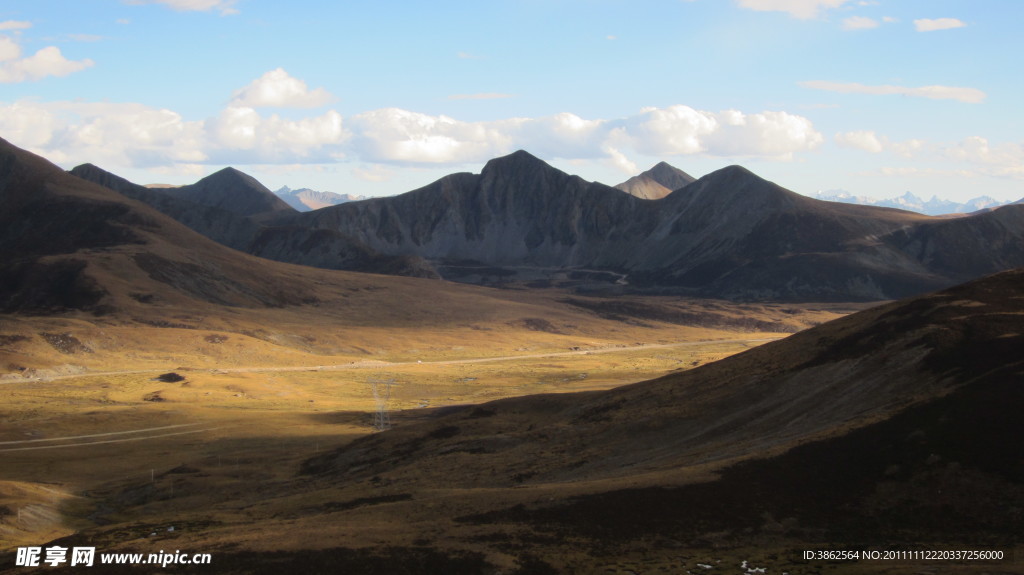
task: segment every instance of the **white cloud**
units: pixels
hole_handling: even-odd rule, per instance
[[[13,39],[4,36],[0,36],[0,62],[7,62],[19,58],[21,54],[21,48]]]
[[[7,21],[0,22],[0,31],[13,30],[19,30],[31,28],[32,24],[26,21],[19,21],[9,20]]]
[[[455,164],[484,160],[510,150],[511,141],[504,132],[512,122],[462,122],[446,116],[435,116],[394,108],[387,108],[361,113],[349,118],[346,123],[353,134],[353,146],[364,160],[379,163],[396,163]]]
[[[823,141],[822,135],[815,130],[811,121],[806,118],[784,112],[770,111],[745,115],[737,111],[729,111],[719,115],[723,120],[721,129],[710,135],[706,140],[709,152],[719,156],[755,156],[786,160],[792,160],[796,152],[808,151],[817,148]]]
[[[741,7],[757,11],[780,11],[785,12],[798,19],[812,19],[817,18],[822,10],[835,9],[845,4],[848,0],[736,0]]]
[[[968,26],[963,21],[953,18],[940,18],[938,19],[915,19],[914,22],[915,29],[919,32],[924,32],[935,31],[958,28]]]
[[[632,116],[610,119],[590,119],[568,112],[536,118],[515,118],[470,122],[396,108],[376,109],[344,118],[334,109],[317,115],[289,117],[265,113],[254,105],[306,103],[311,93],[304,84],[276,70],[241,91],[216,117],[189,121],[174,111],[130,103],[48,102],[22,101],[0,105],[0,131],[13,141],[57,162],[93,162],[110,167],[189,169],[201,164],[281,165],[334,163],[342,160],[376,164],[455,166],[480,162],[523,148],[550,159],[599,161],[631,174],[637,171],[631,155],[673,156],[698,154],[731,157],[759,157],[788,160],[796,154],[817,148],[823,139],[807,118],[775,110],[750,114],[734,110],[709,112],[681,105],[642,109]],[[262,90],[267,86],[302,86],[296,90]],[[363,178],[381,178],[380,172],[363,171]]]
[[[92,66],[94,61],[87,59],[75,61],[65,59],[58,47],[50,46],[41,49],[31,56],[23,57],[20,46],[10,37],[0,36],[0,83],[16,83],[20,82],[38,80],[48,76],[65,76]]]
[[[643,108],[640,114],[626,119],[622,122],[624,129],[623,136],[629,140],[633,148],[641,153],[654,156],[703,153],[707,151],[705,139],[719,128],[719,122],[713,113],[700,111],[681,105],[664,108]]]
[[[223,15],[229,15],[238,14],[239,12],[234,6],[238,0],[124,0],[128,4],[136,5],[157,4],[161,4],[169,7],[177,11],[207,11],[218,10]]]
[[[956,143],[935,143],[917,139],[894,142],[873,132],[864,130],[836,134],[835,140],[840,146],[856,148],[873,153],[884,153],[921,163],[940,165],[940,169],[920,166],[886,167],[879,171],[885,175],[934,175],[938,174],[1024,178],[1024,144],[1011,142],[992,144],[985,137],[973,136]]]
[[[906,158],[913,158],[919,156],[923,153],[935,149],[932,145],[920,139],[911,139],[900,142],[893,142],[887,137],[868,130],[861,130],[835,134],[834,141],[842,147],[854,148],[876,154],[885,152]]]
[[[522,148],[547,158],[576,159],[599,159],[628,172],[636,170],[625,152],[631,151],[654,156],[702,154],[721,156],[758,156],[789,160],[796,153],[816,148],[824,140],[806,118],[782,112],[766,112],[748,115],[737,111],[714,113],[679,105],[665,108],[644,108],[636,115],[612,120],[586,119],[569,112],[538,118],[516,118],[487,122],[464,122],[445,116],[432,116],[395,108],[376,110],[350,117],[346,125],[353,135],[352,146],[354,152],[366,161],[405,164],[455,164],[481,161]]]
[[[844,147],[850,147],[859,149],[873,153],[878,153],[882,152],[884,148],[883,144],[873,131],[862,130],[836,134],[834,139],[836,143]]]
[[[212,160],[228,163],[277,163],[302,161],[317,162],[331,161],[337,158],[338,147],[348,136],[344,129],[341,115],[332,110],[319,116],[294,120],[285,119],[275,114],[268,117],[261,116],[254,108],[230,105],[218,117],[205,123],[207,141],[204,143]]]
[[[908,87],[889,85],[865,85],[857,83],[842,83],[823,81],[805,81],[798,83],[801,87],[843,93],[852,93],[878,95],[898,95],[936,99],[950,99],[968,103],[979,103],[985,99],[986,95],[983,91],[974,88],[941,86],[937,85],[917,87]]]
[[[940,146],[940,153],[944,159],[957,162],[963,162],[978,166],[986,175],[1001,176],[1024,177],[1024,144],[1018,143],[1005,143],[993,145],[985,138],[977,136],[969,137],[954,145]]]
[[[263,107],[308,108],[320,107],[332,101],[334,97],[322,88],[310,91],[306,83],[291,76],[282,67],[268,72],[245,87],[234,92],[231,105],[237,107],[249,107],[254,108]]]
[[[843,28],[849,30],[858,30],[878,28],[879,22],[871,18],[859,16],[853,16],[843,20]]]
[[[182,162],[201,162],[207,158],[202,150],[201,122],[187,122],[178,114],[166,109],[155,109],[140,104],[64,102],[42,103],[23,101],[7,105],[0,104],[0,129],[14,144],[23,146],[56,162],[74,161],[123,166],[154,166]]]

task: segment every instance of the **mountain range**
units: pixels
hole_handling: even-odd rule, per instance
[[[237,225],[248,234],[230,244],[253,255],[319,267],[446,278],[471,283],[507,285],[548,285],[685,294],[752,300],[880,300],[918,294],[1024,264],[1024,209],[1015,205],[956,219],[934,218],[899,210],[821,201],[795,194],[738,166],[729,166],[686,184],[660,199],[641,199],[617,189],[561,172],[525,151],[488,161],[480,174],[456,173],[407,194],[345,203],[303,213],[277,208],[259,213],[236,212],[256,225]],[[663,166],[651,170],[655,174],[671,173],[677,183],[688,178]],[[271,192],[250,186],[245,193],[269,196]],[[209,202],[208,208],[227,208],[223,202]]]
[[[301,212],[310,211],[347,202],[368,199],[364,196],[345,194],[339,194],[331,192],[317,191],[307,188],[293,189],[285,186],[273,192],[294,209]]]
[[[816,192],[813,198],[828,201],[902,209],[929,215],[956,215],[973,213],[982,210],[995,208],[1016,202],[1001,202],[988,196],[981,196],[965,202],[957,202],[950,200],[945,200],[934,196],[929,200],[925,200],[909,192],[898,197],[887,199],[878,199],[865,196],[856,196],[842,190]]]

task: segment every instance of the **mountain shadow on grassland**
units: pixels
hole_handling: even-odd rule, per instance
[[[1017,541],[1024,516],[1024,445],[1018,439],[1024,432],[1024,420],[1018,413],[1024,402],[1024,388],[1018,372],[981,385],[964,387],[945,397],[907,410],[891,419],[836,438],[802,445],[778,457],[743,462],[725,470],[716,481],[676,488],[661,487],[621,490],[576,498],[563,505],[533,509],[521,506],[460,519],[472,523],[525,523],[535,530],[618,543],[656,535],[701,546],[710,535],[739,544],[755,542],[766,535],[787,536],[803,540],[870,545],[924,542],[1003,546]]]

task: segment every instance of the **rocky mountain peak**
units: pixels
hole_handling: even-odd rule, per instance
[[[232,167],[227,167],[212,174],[191,185],[167,190],[169,194],[201,204],[225,209],[240,215],[247,216],[264,213],[283,212],[294,212],[295,210],[254,178]]]
[[[510,154],[490,160],[485,165],[481,173],[483,175],[498,173],[513,173],[526,171],[543,170],[557,170],[539,158],[523,150],[518,150]]]
[[[632,195],[644,199],[660,199],[681,188],[697,180],[685,172],[665,162],[660,162],[650,169],[614,187]]]
[[[669,189],[674,191],[696,181],[695,177],[663,161],[657,164],[641,175],[645,174],[655,181]]]

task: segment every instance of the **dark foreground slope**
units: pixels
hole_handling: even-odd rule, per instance
[[[956,546],[1009,548],[1021,544],[1019,526],[1024,517],[1024,418],[1019,417],[1024,401],[1024,272],[1017,269],[934,294],[865,311],[693,371],[602,393],[524,397],[468,407],[420,424],[357,440],[345,449],[307,461],[305,471],[341,484],[374,483],[380,496],[398,490],[415,498],[439,487],[492,495],[474,511],[461,506],[452,521],[460,530],[511,533],[507,545],[533,549],[546,557],[558,557],[568,544],[593,548],[595,556],[643,551],[652,556],[675,553],[672,549],[716,546],[791,547],[920,545],[929,548]]]

